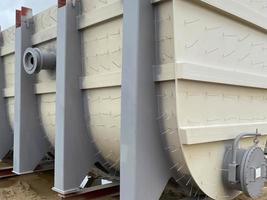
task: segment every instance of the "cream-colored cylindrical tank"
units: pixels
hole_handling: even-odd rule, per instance
[[[91,135],[93,141],[99,152],[107,162],[105,167],[112,167],[118,170],[120,163],[120,133],[121,99],[121,87],[122,55],[122,16],[120,16],[107,22],[101,23],[91,27],[82,30],[82,50],[83,72],[83,78],[82,80],[84,87],[83,93],[84,97],[85,115],[88,131]],[[89,13],[93,13],[97,10],[109,5],[113,5],[122,6],[120,1],[112,0],[106,5],[95,0],[91,1],[84,0],[82,3],[82,10],[83,14]]]
[[[40,122],[46,135],[52,146],[54,146],[55,142],[55,119],[56,85],[56,69],[51,70],[42,70],[37,74],[35,82],[35,92],[37,96],[37,104],[40,118]],[[52,35],[56,33],[57,19],[57,7],[53,7],[33,17],[33,34],[32,41],[34,45],[33,47],[38,48],[43,51],[52,53],[56,54],[56,40]],[[44,40],[44,38],[48,38],[50,37],[54,39],[48,40]],[[50,36],[46,34],[52,34]],[[45,41],[40,43],[39,41]]]
[[[4,68],[5,78],[4,83],[5,81],[5,87],[3,91],[4,96],[6,101],[6,108],[9,124],[11,128],[12,132],[13,131],[14,125],[14,98],[15,78],[15,56],[14,52],[15,42],[15,29],[14,27],[10,27],[2,32],[2,37],[3,45],[1,49],[3,68]]]

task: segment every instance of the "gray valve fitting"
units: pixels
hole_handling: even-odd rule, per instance
[[[223,168],[223,178],[225,185],[229,188],[240,191],[244,192],[248,196],[252,198],[257,198],[262,194],[262,190],[266,181],[266,172],[267,170],[266,165],[266,161],[264,153],[262,149],[258,145],[258,137],[261,135],[257,133],[240,134],[233,142],[232,146],[226,151],[224,159]],[[247,149],[239,148],[239,143],[242,138],[247,137],[254,137],[255,137],[254,141],[254,145]]]
[[[23,60],[24,70],[29,74],[39,73],[40,71],[44,69],[47,70],[52,70],[56,68],[56,57],[55,53],[45,51],[41,50],[38,48],[27,48],[24,53]]]

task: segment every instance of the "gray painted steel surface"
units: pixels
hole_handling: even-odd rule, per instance
[[[154,17],[153,6],[150,0],[137,0],[135,1],[129,0],[124,2],[123,31],[124,36],[123,41],[123,61],[121,97],[122,104],[121,117],[121,162],[120,169],[121,199],[125,199],[134,200],[159,199],[170,177],[166,158],[160,142],[160,136],[157,121],[156,89],[153,78],[153,65],[155,57],[154,52],[155,47],[154,22]]]
[[[49,146],[44,133],[40,124],[38,116],[37,97],[34,90],[35,77],[31,76],[24,71],[23,62],[23,56],[26,49],[32,45],[31,39],[32,23],[30,23],[31,17],[31,10],[25,9],[27,8],[22,8],[22,12],[26,14],[21,16],[21,26],[16,28],[15,35],[16,35],[15,46],[15,55],[16,59],[15,72],[15,114],[14,133],[14,158],[13,169],[15,173],[19,174],[23,174],[33,172],[48,150]]]
[[[81,58],[81,37],[77,29],[77,22],[76,17],[79,10],[79,6],[74,6],[71,1],[68,1],[67,5],[58,9],[58,35],[62,36],[57,38],[57,43],[58,54],[57,57],[57,71],[56,122],[56,130],[55,155],[55,185],[53,189],[58,192],[64,194],[71,193],[77,191],[85,176],[93,165],[94,151],[93,146],[88,136],[85,123],[83,110],[82,95],[79,85],[79,78],[82,72]]]

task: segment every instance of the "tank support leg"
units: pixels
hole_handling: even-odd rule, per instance
[[[71,0],[59,1],[58,16],[58,28],[57,49],[57,84],[56,88],[57,92],[56,97],[56,132],[55,155],[56,159],[55,164],[55,184],[53,190],[62,194],[66,194],[78,191],[79,187],[90,168],[93,165],[94,155],[93,145],[88,136],[84,117],[82,93],[80,89],[79,80],[82,73],[81,54],[81,43],[79,30],[77,30],[77,17],[79,9],[78,1],[75,5]]]
[[[29,173],[33,172],[36,167],[47,152],[49,148],[49,144],[41,127],[40,122],[38,117],[37,99],[35,93],[34,85],[35,78],[34,76],[30,76],[24,71],[23,66],[22,59],[24,52],[27,48],[31,46],[32,26],[31,19],[32,13],[31,9],[26,8],[22,8],[21,12],[18,11],[16,26],[15,37],[16,35],[15,44],[15,58],[16,62],[15,67],[15,111],[14,134],[14,172],[17,174],[22,174]]]
[[[152,68],[154,56],[154,30],[153,7],[150,0],[124,0],[123,47],[123,62],[122,85],[121,147],[121,162],[120,166],[121,172],[121,184],[120,191],[122,200],[155,200],[159,198],[170,176],[161,143],[156,118],[156,99]]]
[[[0,131],[1,129],[0,138],[0,160],[4,158],[9,151],[10,150],[12,149],[13,145],[13,134],[9,125],[7,114],[6,103],[5,98],[3,94],[3,92],[1,92],[0,99]],[[2,60],[2,58],[0,55],[0,91],[3,91],[5,87],[5,83],[4,82],[5,79],[4,74],[5,76],[4,68]],[[1,26],[0,28],[0,54],[1,52],[2,41],[1,34]]]

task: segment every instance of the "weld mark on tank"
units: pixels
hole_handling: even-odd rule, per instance
[[[108,3],[108,0],[97,0],[100,2],[106,4]]]
[[[99,69],[96,67],[90,66],[89,68],[93,69],[94,71],[99,72]]]
[[[176,171],[176,172],[180,172],[184,167],[184,164],[180,166]]]
[[[224,121],[228,121],[237,120],[239,118],[235,117],[230,117],[228,118],[224,118]]]
[[[185,48],[188,49],[193,47],[200,41],[198,40],[195,41],[191,44],[188,45],[187,43],[185,46]]]
[[[221,94],[215,94],[213,93],[205,92],[205,96],[210,97],[221,97]]]
[[[112,55],[113,54],[121,52],[121,47],[119,47],[119,48],[111,51]]]
[[[199,193],[199,187],[196,191],[195,195],[192,197],[197,197],[198,194],[198,197],[199,197],[200,194],[197,193]],[[198,198],[196,198],[198,199],[200,198]]]
[[[196,23],[200,21],[200,19],[196,19],[192,20],[184,20],[184,24],[185,26],[188,25]]]
[[[238,42],[243,42],[244,41],[250,37],[250,34],[245,35],[243,38],[238,39]]]
[[[225,54],[225,53],[221,56],[224,58],[226,58],[232,55],[237,51],[233,50],[230,52]]]
[[[207,27],[206,25],[204,29],[207,31],[212,31],[216,30],[221,29],[221,26]]]
[[[255,61],[251,61],[251,66],[264,65],[265,62],[263,61],[257,61],[259,62]]]
[[[183,174],[180,178],[176,179],[176,182],[178,182],[182,180],[185,176],[185,174]]]
[[[101,67],[105,70],[110,71],[111,69],[103,65],[100,65],[100,67]]]
[[[96,155],[94,156],[98,156],[102,154],[102,151],[100,150],[94,154]]]
[[[207,119],[205,120],[209,123],[212,122],[217,122],[222,120],[218,118],[214,118],[216,119]]]
[[[187,187],[188,185],[191,181],[192,177],[190,177],[186,184]]]
[[[251,53],[247,53],[247,54],[240,58],[239,57],[239,61],[243,61],[251,55]]]
[[[264,43],[262,42],[260,43],[251,43],[251,47],[256,47],[264,45]]]
[[[168,119],[168,114],[166,113],[164,113],[162,114],[155,119],[157,120],[164,120]]]
[[[170,166],[170,170],[174,169],[175,168],[179,165],[179,162],[178,162],[175,164],[171,167]]]
[[[242,121],[253,121],[253,118],[247,118],[239,117],[239,120]]]
[[[123,67],[114,61],[111,62],[118,68],[119,68]]]
[[[222,36],[225,38],[236,38],[238,36],[235,34],[227,34],[223,32]]]
[[[210,54],[215,52],[219,50],[219,48],[214,48],[216,49],[206,50],[205,49],[205,54]]]

